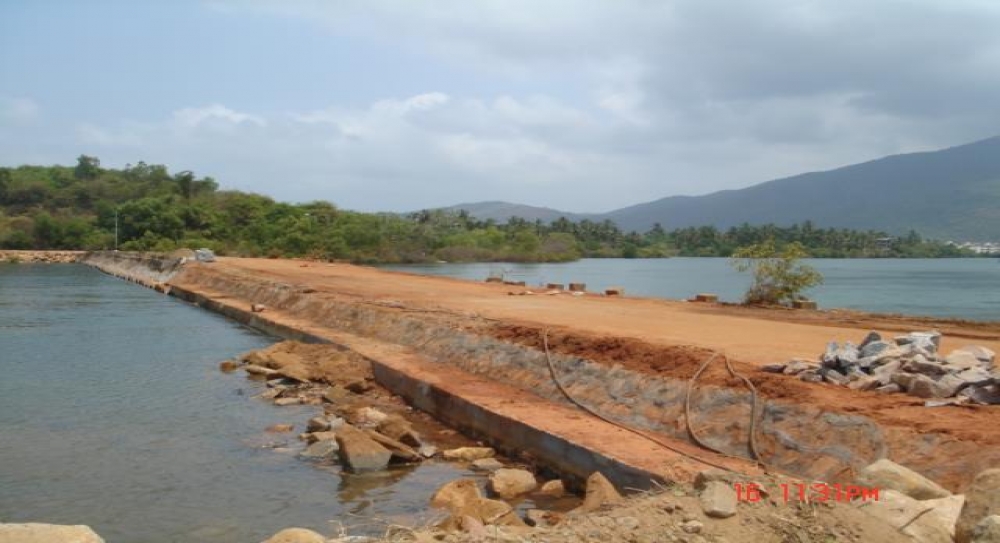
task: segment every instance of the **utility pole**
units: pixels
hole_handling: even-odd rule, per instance
[[[118,210],[116,207],[115,212],[115,240],[114,249],[117,253],[118,249],[119,233],[118,214]]]

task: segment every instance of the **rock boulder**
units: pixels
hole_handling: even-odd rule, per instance
[[[887,459],[881,459],[863,468],[859,474],[859,483],[866,486],[889,490],[894,490],[918,500],[923,500],[948,497],[951,493],[937,484],[912,470]]]
[[[521,469],[500,468],[494,471],[489,478],[490,490],[502,498],[509,499],[533,491],[537,486],[537,482],[534,476],[531,472]]]
[[[586,484],[586,492],[583,503],[573,511],[584,512],[591,512],[599,509],[605,506],[619,503],[623,501],[623,497],[618,492],[610,481],[599,472],[595,472],[588,477]]]
[[[0,542],[7,543],[104,543],[104,540],[89,527],[84,525],[59,525],[36,523],[12,523],[8,524],[0,524]]]
[[[348,424],[339,427],[336,433],[340,456],[345,465],[355,471],[368,471],[385,469],[390,461],[392,454],[388,449],[376,442],[363,431]]]
[[[943,498],[927,500],[916,500],[895,490],[883,490],[878,499],[862,509],[917,541],[923,543],[951,543],[955,533],[955,524],[964,501],[964,495],[954,495]]]
[[[971,539],[974,528],[986,517],[993,515],[1000,515],[1000,469],[990,469],[982,472],[976,476],[966,494],[966,502],[956,527],[956,542],[961,543],[968,543]]]
[[[716,518],[727,518],[735,515],[737,511],[737,496],[734,487],[730,484],[720,481],[711,481],[706,483],[704,488],[699,495],[699,500],[703,511],[706,516]]]
[[[476,460],[484,458],[489,458],[495,456],[494,449],[487,447],[463,447],[444,451],[442,455],[445,459],[452,460],[458,460],[470,462]]]
[[[287,528],[275,534],[270,538],[262,543],[326,543],[326,538],[318,533],[311,530],[300,528]]]

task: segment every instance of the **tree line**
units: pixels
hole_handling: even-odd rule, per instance
[[[666,230],[657,224],[647,232],[624,232],[611,221],[570,221],[564,218],[549,223],[512,218],[505,223],[474,218],[465,212],[423,211],[408,214],[367,213],[344,210],[324,200],[298,204],[281,203],[263,195],[232,190],[221,190],[216,180],[186,171],[171,173],[166,166],[141,163],[118,169],[102,167],[97,157],[79,156],[76,166],[24,166],[0,169],[0,249],[113,249],[155,251],[207,247],[221,254],[245,256],[298,257],[371,263],[446,261],[568,261],[586,257],[657,258],[675,256],[731,256],[738,248],[773,240],[779,247],[798,242],[812,257],[938,257],[971,255],[952,245],[924,239],[914,231],[903,237],[891,237],[883,232],[820,228],[809,222],[786,227],[747,224],[723,230],[710,226]]]

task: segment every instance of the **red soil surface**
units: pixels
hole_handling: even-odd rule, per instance
[[[212,265],[220,269],[308,287],[320,295],[455,316],[458,323],[476,316],[484,332],[502,339],[541,348],[543,334],[547,332],[552,350],[655,375],[687,380],[714,351],[729,357],[740,372],[750,377],[765,398],[807,404],[834,412],[863,414],[878,422],[895,443],[928,432],[943,434],[952,442],[948,454],[985,454],[982,464],[990,464],[1000,443],[1000,406],[982,406],[925,408],[922,400],[901,394],[883,395],[800,381],[791,377],[760,372],[759,365],[799,358],[815,359],[830,340],[859,342],[870,329],[890,334],[935,328],[943,332],[942,352],[975,343],[1000,352],[1000,323],[981,323],[836,311],[792,311],[647,299],[594,296],[544,295],[544,288],[534,295],[516,295],[526,288],[434,277],[424,277],[348,265],[284,260],[224,258]],[[703,382],[741,388],[743,383],[729,377],[719,362],[703,375]],[[964,481],[939,481],[958,488]],[[935,457],[934,450],[919,453]],[[940,458],[943,463],[956,458]]]

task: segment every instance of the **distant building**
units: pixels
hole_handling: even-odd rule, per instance
[[[894,242],[895,238],[891,237],[884,237],[880,238],[876,238],[875,243],[875,248],[879,251],[884,253],[890,251]]]
[[[963,249],[969,250],[978,254],[1000,254],[1000,242],[959,242],[953,244]]]

